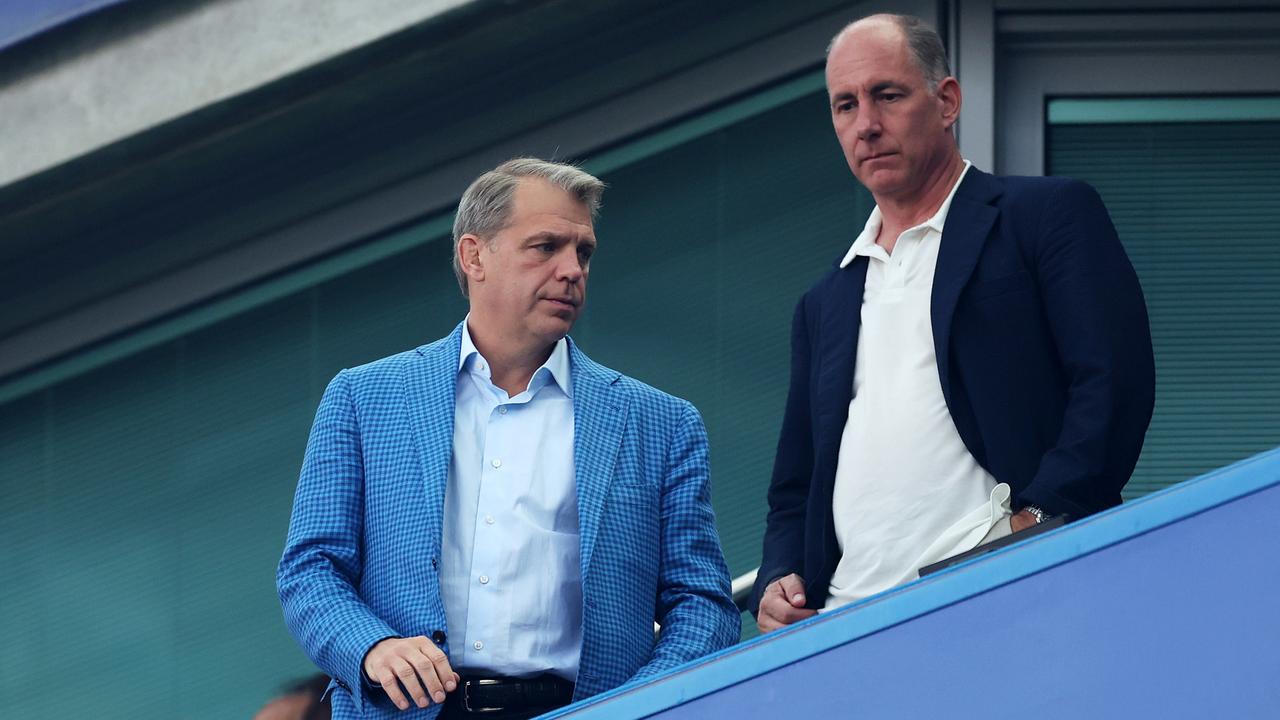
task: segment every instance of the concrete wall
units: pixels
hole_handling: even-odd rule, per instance
[[[467,4],[471,0],[372,0],[363,3],[344,0],[221,0],[216,2],[182,3],[167,12],[144,12],[142,17],[126,17],[92,34],[74,33],[69,42],[55,47],[32,63],[0,71],[0,175],[1,187],[210,105],[247,92]]]

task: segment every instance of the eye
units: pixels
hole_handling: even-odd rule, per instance
[[[545,254],[554,254],[556,250],[556,246],[553,242],[548,241],[535,244],[533,247],[537,250]]]
[[[850,100],[848,101],[843,101],[836,104],[835,109],[837,113],[846,113],[856,109],[857,106],[855,101]]]
[[[578,249],[578,256],[581,264],[586,265],[590,260],[594,252],[594,248],[587,246],[580,246]]]
[[[887,102],[891,103],[899,100],[903,97],[901,93],[883,93],[880,97],[883,102]]]

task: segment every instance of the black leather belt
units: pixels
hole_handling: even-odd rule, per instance
[[[457,690],[449,694],[444,708],[446,717],[502,717],[506,715],[534,715],[564,706],[572,701],[574,684],[557,676],[544,675],[531,678],[477,677],[463,677]]]

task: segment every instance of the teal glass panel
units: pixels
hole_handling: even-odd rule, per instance
[[[1144,450],[1125,497],[1138,496],[1280,445],[1280,236],[1280,121],[1217,123],[1146,123],[1051,126],[1048,131],[1048,165],[1052,173],[1084,179],[1100,190],[1142,283],[1149,307],[1157,370],[1157,403]]]
[[[1126,98],[1054,98],[1047,102],[1047,120],[1050,125],[1081,124],[1154,123],[1190,123],[1280,121],[1280,98],[1263,96],[1244,97]]]
[[[307,432],[321,393],[336,371],[431,341],[451,330],[467,311],[448,264],[447,221],[438,219],[360,247],[348,258],[328,259],[268,287],[253,288],[126,339],[107,355],[96,349],[0,399],[0,540],[10,552],[11,581],[0,586],[5,644],[0,649],[0,707],[16,718],[58,718],[84,715],[205,718],[248,717],[284,683],[314,671],[284,627],[273,584]],[[731,571],[738,575],[758,565],[767,488],[788,377],[790,317],[800,293],[843,254],[871,209],[870,197],[853,181],[832,139],[823,92],[786,86],[787,95],[650,147],[650,153],[603,162],[607,190],[587,310],[573,336],[595,359],[694,402],[703,413],[711,437],[715,508]],[[93,662],[71,692],[47,693],[49,678],[63,676],[69,646]]]

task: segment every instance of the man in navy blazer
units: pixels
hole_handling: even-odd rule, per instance
[[[1140,285],[1097,193],[1083,182],[1057,178],[995,177],[978,171],[961,158],[953,133],[962,98],[937,34],[911,16],[876,15],[854,22],[838,35],[829,49],[826,74],[834,128],[852,172],[872,193],[878,206],[844,260],[802,297],[794,315],[789,395],[771,483],[763,557],[752,601],[762,631],[770,631],[912,579],[922,565],[1060,514],[1078,518],[1116,505],[1139,455],[1154,403],[1154,367],[1147,315]]]
[[[709,499],[707,438],[700,416],[690,404],[590,361],[566,335],[582,309],[595,238],[592,226],[604,183],[573,166],[521,157],[481,176],[463,195],[455,225],[454,268],[471,313],[449,336],[419,348],[337,374],[320,402],[300,477],[277,584],[288,626],[310,658],[333,678],[332,717],[524,718],[629,682],[640,681],[737,641],[739,624]]]

